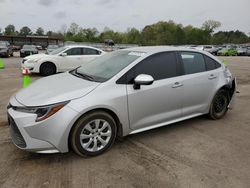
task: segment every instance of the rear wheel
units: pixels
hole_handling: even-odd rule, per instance
[[[103,153],[109,149],[113,144],[115,140],[116,136],[117,128],[116,124],[113,118],[108,113],[101,111],[96,111],[80,118],[72,129],[70,137],[70,143],[72,148],[75,152],[76,153],[81,156],[95,156]]]
[[[229,95],[227,91],[223,89],[222,89],[218,91],[214,97],[211,105],[210,106],[209,117],[215,120],[218,119],[220,119],[227,113],[228,109],[229,99]]]
[[[45,63],[43,63],[40,68],[40,71],[41,75],[46,76],[52,75],[56,73],[56,68],[54,64],[49,62]]]

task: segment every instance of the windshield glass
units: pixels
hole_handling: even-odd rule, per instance
[[[56,49],[49,53],[51,55],[56,55],[62,52],[68,48],[66,47],[63,47]]]
[[[106,81],[115,75],[119,72],[137,59],[144,55],[145,53],[140,52],[124,51],[116,51],[104,55],[91,61],[87,64],[77,69],[76,72],[83,75],[87,75],[93,77],[97,81],[102,82]]]
[[[33,45],[25,45],[24,44],[23,49],[34,49],[37,48]]]

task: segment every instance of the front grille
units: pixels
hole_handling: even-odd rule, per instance
[[[10,127],[10,134],[14,143],[21,148],[25,148],[26,147],[26,143],[17,126],[13,118],[8,114],[8,119]]]

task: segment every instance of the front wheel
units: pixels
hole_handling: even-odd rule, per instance
[[[209,116],[210,118],[215,120],[220,119],[227,113],[228,109],[229,99],[229,95],[227,91],[222,89],[218,91],[214,97],[212,102],[210,106]]]
[[[56,73],[56,67],[53,63],[47,62],[45,63],[43,63],[40,68],[40,72],[42,76],[48,76],[52,75]]]
[[[115,140],[116,136],[117,128],[116,124],[113,118],[107,113],[102,111],[98,111],[86,115],[80,118],[75,125],[72,130],[70,136],[70,143],[72,148],[75,152],[76,153],[81,156],[95,156],[103,153],[109,149],[113,144]]]

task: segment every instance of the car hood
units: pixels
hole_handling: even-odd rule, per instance
[[[34,54],[36,55],[31,55],[24,58],[26,60],[31,60],[44,57],[48,55],[45,54]]]
[[[82,97],[86,95],[95,89],[100,83],[88,81],[74,76],[67,72],[60,74],[43,78],[36,81],[26,88],[19,91],[15,96],[17,101],[26,106],[42,106],[66,101]]]

